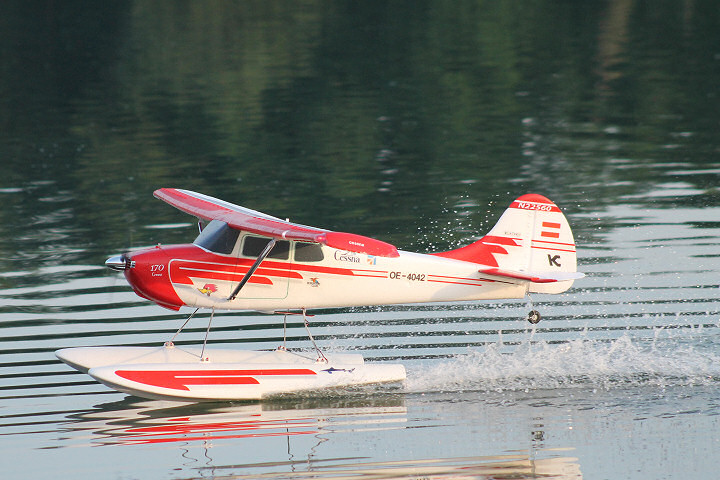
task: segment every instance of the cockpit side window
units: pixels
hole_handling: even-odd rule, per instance
[[[295,247],[295,260],[299,262],[315,262],[322,261],[324,257],[321,245],[314,243],[296,242]]]
[[[202,231],[193,243],[215,253],[226,254],[231,254],[237,241],[240,232],[230,227],[225,223],[217,220],[213,220],[204,227]]]
[[[257,258],[262,252],[270,240],[270,238],[247,235],[244,239],[242,250],[242,256],[251,257]],[[290,241],[278,240],[269,254],[267,258],[285,260],[289,260]]]

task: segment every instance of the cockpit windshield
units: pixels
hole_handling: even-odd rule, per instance
[[[237,241],[240,232],[230,227],[224,222],[217,220],[212,220],[202,231],[193,243],[213,252],[223,254],[231,254]]]

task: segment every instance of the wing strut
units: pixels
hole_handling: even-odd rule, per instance
[[[262,262],[268,255],[276,243],[276,239],[272,238],[257,258],[254,263],[248,271],[243,277],[238,285],[232,293],[227,299],[229,301],[234,300],[240,291],[245,285],[256,270]]]

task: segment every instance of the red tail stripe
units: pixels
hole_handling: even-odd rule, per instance
[[[576,253],[576,250],[564,249],[554,247],[538,246],[533,246],[530,248],[535,249],[549,250],[552,251],[563,252]]]
[[[542,222],[542,226],[546,228],[550,228],[559,229],[561,228],[561,224],[560,223],[550,222]]]
[[[538,243],[554,245],[560,245],[564,246],[575,247],[575,243],[570,243],[556,242],[544,240],[532,240],[533,243]]]

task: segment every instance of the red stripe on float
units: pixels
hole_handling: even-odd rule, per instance
[[[256,370],[206,370],[200,371],[196,370],[176,371],[154,370],[118,370],[114,373],[124,379],[147,385],[178,390],[189,390],[188,385],[244,385],[261,383],[254,377],[260,376],[295,375],[316,375],[315,371],[308,369],[258,369]]]

